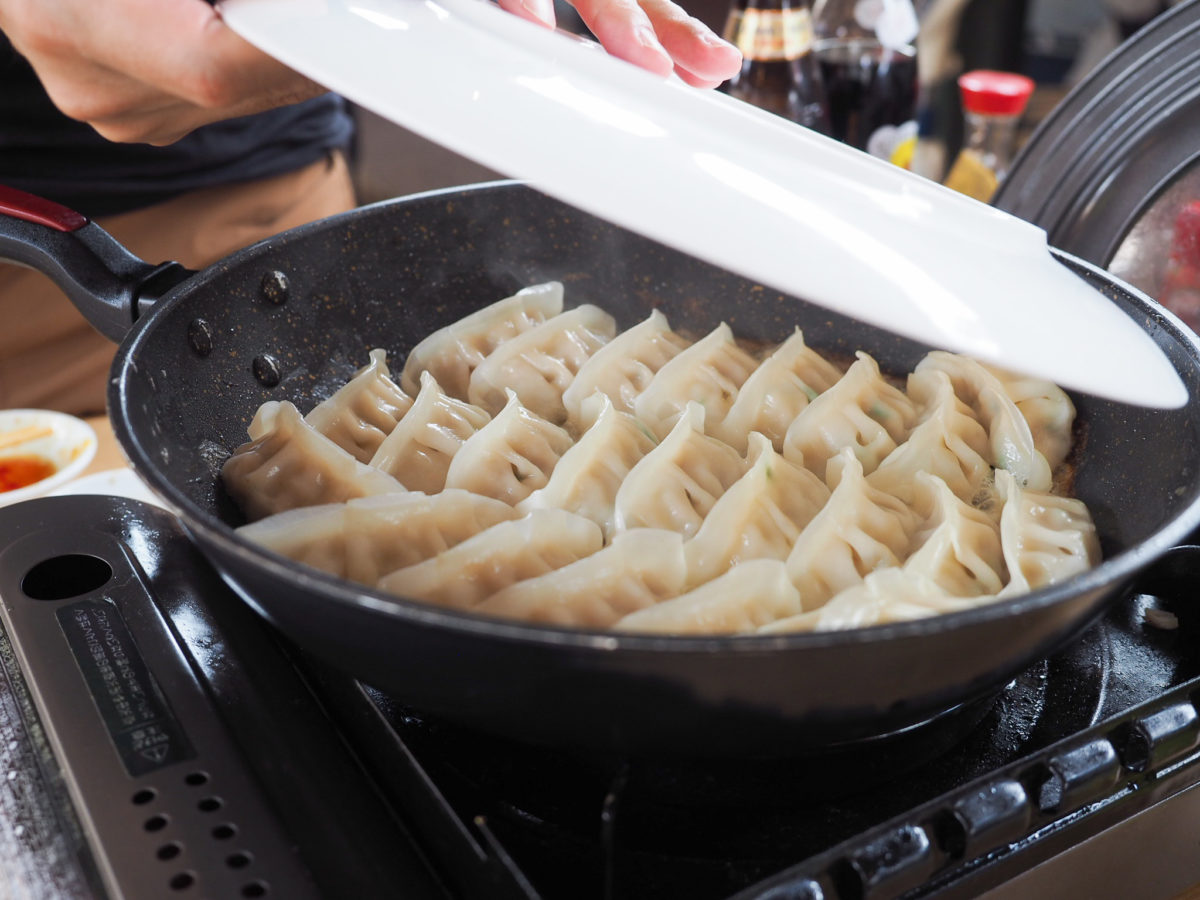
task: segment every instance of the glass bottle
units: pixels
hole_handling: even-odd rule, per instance
[[[739,48],[744,56],[741,70],[721,86],[721,91],[822,133],[828,133],[829,125],[824,85],[812,53],[812,16],[808,0],[734,0],[726,20],[724,38]]]
[[[1035,86],[1030,78],[1014,73],[985,70],[976,70],[962,74],[958,80],[964,110],[965,130],[963,146],[945,179],[945,185],[984,202],[989,202],[1011,165],[1016,146],[1017,128]]]
[[[831,137],[882,158],[902,163],[910,156],[917,137],[916,117],[918,82],[916,40],[919,28],[917,16],[910,0],[817,0],[814,9],[814,52],[822,74],[829,105]]]

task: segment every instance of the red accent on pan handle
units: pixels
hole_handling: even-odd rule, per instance
[[[122,341],[143,313],[193,273],[173,261],[153,266],[132,253],[94,222],[58,204],[32,196],[26,192],[0,185],[0,261],[16,262],[44,273],[55,283],[98,331],[115,341]]]
[[[44,225],[62,232],[72,232],[88,224],[88,219],[80,214],[62,205],[4,185],[0,185],[0,214],[7,214],[32,223]]]

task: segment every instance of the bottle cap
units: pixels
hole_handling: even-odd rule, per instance
[[[1015,73],[987,70],[973,70],[960,76],[958,80],[964,107],[969,112],[982,115],[1016,116],[1022,113],[1036,85],[1030,78]]]

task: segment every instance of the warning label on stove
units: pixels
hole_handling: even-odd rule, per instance
[[[127,772],[132,776],[138,776],[172,763],[192,757],[194,753],[180,725],[171,712],[157,684],[134,642],[124,619],[114,604],[101,600],[90,600],[64,606],[57,610],[58,619],[92,696]]]

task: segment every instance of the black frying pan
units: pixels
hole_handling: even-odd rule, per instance
[[[594,301],[630,328],[658,306],[676,327],[702,334],[723,320],[741,337],[778,342],[798,323],[812,346],[837,354],[865,348],[892,372],[907,372],[929,349],[746,281],[563,205],[517,183],[504,183],[425,194],[360,209],[273,237],[196,274],[130,259],[93,224],[61,230],[0,216],[0,254],[49,271],[107,335],[124,338],[112,372],[109,409],[118,437],[138,473],[177,510],[194,540],[240,594],[296,643],[418,708],[482,729],[539,742],[646,753],[776,755],[892,732],[996,691],[1021,670],[1079,634],[1128,588],[1137,572],[1200,525],[1200,348],[1195,337],[1159,307],[1096,268],[1064,256],[1061,261],[1100,288],[1152,335],[1180,371],[1193,400],[1181,410],[1155,411],[1075,395],[1086,446],[1075,487],[1095,516],[1107,561],[1067,583],[1002,603],[931,619],[846,632],[764,637],[678,638],[579,632],[475,617],[390,598],[267,553],[234,534],[240,517],[217,483],[221,462],[246,436],[246,424],[266,399],[289,399],[305,411],[346,380],[374,346],[385,347],[396,370],[409,347],[433,330],[533,282],[562,280],[569,305]],[[1087,322],[1062,341],[1087,341]],[[64,213],[48,206],[42,217],[52,223]]]

